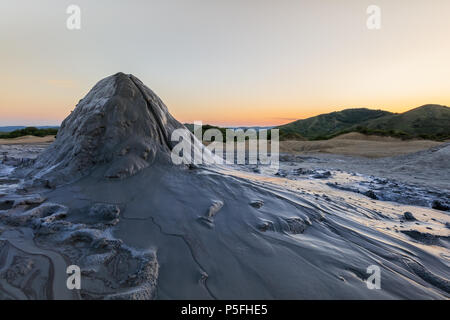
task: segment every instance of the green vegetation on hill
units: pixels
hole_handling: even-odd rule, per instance
[[[279,127],[280,131],[280,139],[290,133],[295,133],[301,135],[310,140],[324,140],[332,138],[345,133],[353,132],[357,132],[369,135],[389,136],[404,139],[410,139],[417,138],[442,141],[450,138],[450,108],[444,106],[434,105],[426,105],[400,114],[393,114],[389,112],[379,110],[359,109],[350,109],[321,115],[303,120],[299,120]]]
[[[431,139],[436,140],[441,140],[450,138],[450,108],[448,107],[437,105],[426,105],[400,114],[396,114],[388,117],[385,117],[371,121],[365,124],[368,130],[390,131],[403,132],[406,137]]]
[[[56,135],[58,130],[59,129],[53,128],[51,128],[39,129],[35,127],[25,127],[27,128],[16,130],[15,130],[11,132],[0,133],[0,138],[6,139],[13,138],[30,135],[34,136],[43,137],[50,135]]]
[[[323,114],[302,120],[298,120],[288,124],[277,127],[280,129],[280,136],[286,135],[289,133],[295,133],[308,139],[316,139],[319,137],[326,137],[349,128],[370,120],[393,114],[389,112],[380,110],[373,110],[362,108],[359,109],[347,109],[342,111]]]
[[[284,141],[291,140],[289,141],[296,140],[302,141],[307,140],[303,136],[298,133],[290,131],[286,131],[282,129],[279,129],[279,137],[280,141]],[[270,132],[269,130],[269,135],[268,139],[270,139]],[[276,127],[275,129],[277,129]]]

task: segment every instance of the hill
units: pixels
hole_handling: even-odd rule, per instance
[[[25,126],[0,126],[0,133],[5,132],[10,132],[18,130],[28,128]],[[58,126],[36,126],[37,129],[58,129]]]
[[[25,126],[1,126],[0,129],[0,133],[3,132],[10,132],[21,129],[25,128]]]
[[[450,138],[450,108],[445,106],[437,105],[425,105],[411,110],[404,113],[392,115],[373,120],[363,124],[370,132],[370,130],[393,131],[399,133],[404,133],[406,137],[417,137],[426,139],[437,140],[446,139]]]
[[[379,118],[393,114],[389,112],[380,110],[372,110],[364,108],[357,109],[347,109],[342,111],[323,114],[313,117],[301,120],[298,120],[288,124],[277,127],[280,129],[280,136],[291,134],[297,134],[308,139],[316,139],[329,136],[341,131],[371,120]]]
[[[358,132],[369,135],[390,136],[405,139],[418,138],[434,140],[444,140],[450,138],[450,108],[445,106],[435,105],[425,105],[400,114],[395,114],[385,111],[380,110],[358,109],[348,109],[341,111],[324,114],[306,119],[293,122],[279,127],[280,131],[280,137],[287,133],[296,133],[310,140],[323,140],[332,138],[345,133],[354,132]]]

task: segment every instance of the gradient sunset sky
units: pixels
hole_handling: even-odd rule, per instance
[[[450,105],[450,0],[307,0],[221,0],[95,1],[48,1],[0,0],[0,125],[58,125],[98,80],[120,71],[134,74],[159,95],[176,119],[183,122],[201,121],[219,125],[275,125],[327,112],[354,107],[364,107],[400,112],[429,103]],[[71,3],[81,7],[81,30],[67,30],[66,25],[66,9]],[[368,30],[366,8],[373,3],[382,9],[382,30]]]

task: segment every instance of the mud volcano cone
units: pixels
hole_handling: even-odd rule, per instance
[[[34,177],[53,185],[73,180],[87,173],[94,167],[105,166],[104,176],[108,178],[124,178],[135,174],[156,161],[162,163],[171,164],[170,153],[174,143],[170,141],[171,133],[176,129],[185,127],[171,116],[167,108],[157,95],[134,76],[121,73],[117,73],[98,82],[82,100],[77,105],[74,111],[63,121],[55,142],[38,158],[31,173]],[[197,147],[202,144],[195,140]]]

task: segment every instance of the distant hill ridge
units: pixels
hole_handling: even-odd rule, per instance
[[[25,126],[0,126],[0,132],[11,132],[13,131],[28,128]],[[58,126],[35,126],[35,128],[40,129],[57,129],[60,127]],[[30,125],[29,127],[31,127]]]
[[[437,140],[444,140],[450,138],[450,108],[446,106],[436,105],[425,105],[403,113],[397,114],[381,110],[373,110],[364,108],[350,109],[334,112],[296,121],[277,127],[280,131],[280,138],[285,140],[290,136],[296,134],[310,140],[319,140],[332,138],[341,134],[352,132],[359,132],[365,134],[371,134],[397,137],[405,139],[418,138]]]
[[[59,128],[57,127],[18,127],[18,129],[14,129],[13,131],[0,131],[0,139],[9,139],[16,138],[24,136],[32,136],[43,137],[51,135],[55,136],[57,133]],[[15,127],[8,127],[11,128],[17,128]]]
[[[324,114],[297,121],[278,127],[283,134],[283,135],[294,134],[298,134],[308,139],[314,139],[320,137],[325,137],[349,128],[356,125],[366,122],[370,120],[376,119],[393,114],[389,112],[380,110],[372,110],[364,108],[359,108],[357,109],[348,109],[341,111]]]

